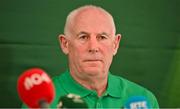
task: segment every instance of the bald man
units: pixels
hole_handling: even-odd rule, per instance
[[[116,30],[113,18],[108,12],[101,8],[96,6],[91,5],[87,5],[78,8],[72,11],[67,17],[65,26],[64,30],[64,34],[60,34],[59,37],[60,46],[63,52],[68,58],[68,63],[69,67],[67,71],[58,76],[54,77],[53,80],[56,90],[56,97],[50,107],[56,107],[59,102],[59,98],[70,93],[76,94],[80,96],[87,104],[89,108],[131,108],[135,107],[148,108],[158,108],[158,104],[156,98],[151,92],[144,88],[119,76],[112,75],[109,70],[114,56],[116,54],[119,47],[121,36],[120,34],[116,34]]]
[[[52,105],[56,107],[57,99],[61,96],[69,93],[73,93],[81,96],[86,102],[90,108],[117,108],[126,107],[127,103],[133,99],[138,99],[135,103],[139,102],[138,100],[142,99],[148,103],[146,107],[157,108],[158,104],[156,98],[151,92],[144,88],[134,83],[120,77],[112,75],[109,71],[109,69],[113,59],[113,56],[116,55],[118,49],[121,36],[120,34],[116,34],[116,30],[113,18],[108,12],[101,8],[96,6],[89,5],[73,10],[67,17],[65,26],[64,30],[64,34],[59,35],[59,39],[61,48],[63,53],[67,55],[69,64],[69,68],[66,72],[61,75],[54,78],[54,82],[56,87],[56,98]]]

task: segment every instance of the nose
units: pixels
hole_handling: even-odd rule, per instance
[[[88,51],[91,53],[95,53],[99,52],[98,41],[96,38],[97,37],[91,37],[88,44],[89,46],[88,47]]]

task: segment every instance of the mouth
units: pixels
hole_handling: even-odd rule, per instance
[[[89,67],[94,67],[92,68],[97,67],[95,68],[99,67],[98,68],[102,65],[103,61],[99,59],[86,59],[88,60],[84,60],[84,63]]]
[[[96,66],[103,63],[103,61],[98,59],[94,59],[90,60],[84,60],[84,62],[92,66]]]
[[[99,62],[100,61],[101,62],[103,60],[95,59],[92,59],[88,60],[84,60],[84,62]]]

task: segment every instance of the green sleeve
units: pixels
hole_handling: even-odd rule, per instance
[[[151,103],[152,108],[155,109],[159,109],[159,105],[157,100],[154,94],[150,92],[148,96],[149,96],[150,99],[149,99]]]
[[[27,109],[29,107],[23,103],[21,107],[23,109]]]
[[[159,105],[157,100],[155,96],[153,96],[153,104],[152,108],[154,108],[159,109]]]

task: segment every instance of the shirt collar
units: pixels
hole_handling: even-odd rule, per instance
[[[62,78],[62,83],[65,83],[63,84],[62,84],[65,90],[69,93],[71,93],[79,95],[82,97],[86,96],[91,93],[94,91],[92,91],[87,89],[75,81],[70,74],[68,70],[65,72],[64,78]]]
[[[80,95],[82,97],[84,97],[92,93],[94,93],[96,92],[88,89],[87,89],[75,81],[70,74],[68,70],[65,72],[64,79],[63,77],[61,82],[65,84],[62,84],[64,88],[68,93],[72,93]],[[104,96],[111,95],[109,96],[116,97],[121,97],[122,94],[121,93],[122,89],[121,91],[122,88],[120,84],[119,79],[115,78],[115,76],[113,76],[109,71],[108,80],[108,86],[106,92],[102,95]]]
[[[107,94],[113,97],[118,97],[116,98],[122,97],[122,88],[120,79],[116,77],[109,72],[108,79],[108,88],[107,86],[106,94]]]

